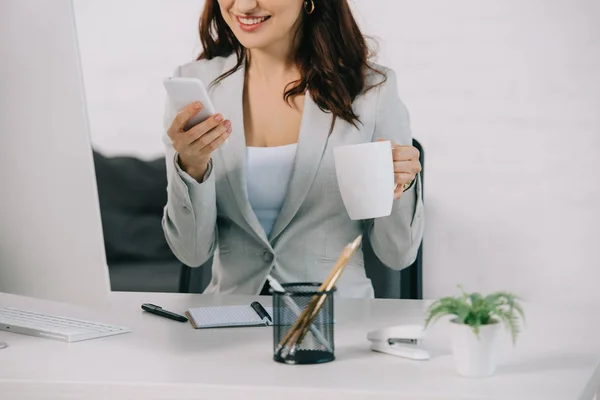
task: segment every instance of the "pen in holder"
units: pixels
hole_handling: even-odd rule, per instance
[[[298,284],[293,292],[279,292],[280,296],[294,296],[291,302],[284,297],[280,299],[274,298],[274,313],[276,317],[283,304],[288,306],[296,304],[291,311],[299,311],[297,306],[301,306],[301,313],[295,312],[290,313],[295,319],[292,323],[288,323],[288,312],[281,311],[284,318],[274,318],[274,332],[275,338],[274,360],[290,364],[313,363],[330,361],[334,360],[333,347],[333,293],[335,289],[335,285],[349,261],[363,240],[360,234],[353,242],[345,246],[328,277],[320,284]],[[319,323],[323,328],[331,330],[331,340],[327,340],[327,335],[318,328]],[[326,346],[329,344],[330,348],[321,349],[317,346]],[[297,304],[300,298],[304,299],[301,304]],[[278,326],[278,321],[284,328]],[[311,290],[305,289],[307,285]],[[277,290],[272,292],[277,295]]]
[[[271,290],[273,297],[273,322],[274,360],[289,364],[312,364],[334,361],[334,310],[333,297],[334,288],[328,291],[318,292],[320,283],[295,283],[293,284],[283,284],[284,292]],[[304,336],[303,340],[296,345],[293,352],[284,354],[278,350],[279,344],[291,331],[301,314],[316,296],[324,300],[323,304],[314,317]]]

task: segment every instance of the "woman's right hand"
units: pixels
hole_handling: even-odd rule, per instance
[[[185,132],[184,128],[189,120],[202,109],[202,105],[198,102],[194,102],[181,111],[177,113],[167,133],[172,141],[174,149],[178,154],[179,165],[187,174],[198,181],[202,181],[206,173],[211,156],[211,153],[224,143],[231,133],[231,124],[229,120],[225,120],[221,114],[216,114]]]

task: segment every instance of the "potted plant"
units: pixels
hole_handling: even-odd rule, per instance
[[[508,292],[495,292],[484,297],[478,293],[465,293],[461,285],[457,285],[461,292],[461,296],[440,298],[433,302],[427,310],[425,320],[425,328],[443,316],[452,316],[451,323],[451,345],[457,371],[459,375],[470,377],[485,377],[493,375],[496,369],[495,350],[495,342],[500,325],[504,324],[511,335],[514,346],[521,329],[520,319],[525,320],[525,316],[518,297]]]

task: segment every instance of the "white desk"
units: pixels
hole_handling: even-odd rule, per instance
[[[426,303],[418,301],[378,300],[341,300],[336,302],[336,361],[327,364],[294,366],[277,363],[272,360],[272,328],[239,328],[195,330],[188,324],[180,323],[142,312],[140,303],[151,302],[180,313],[190,306],[221,304],[249,304],[255,297],[217,297],[196,295],[142,293],[114,293],[111,307],[99,310],[91,310],[0,294],[0,306],[15,306],[129,326],[133,333],[71,344],[50,340],[0,332],[0,341],[7,341],[10,347],[0,350],[0,396],[1,400],[18,399],[266,399],[434,399],[591,399],[600,385],[600,316],[591,309],[573,309],[563,310],[527,305],[528,326],[514,349],[507,334],[502,336],[502,357],[495,377],[477,380],[459,377],[455,374],[443,323],[437,324],[430,330],[426,345],[432,350],[433,358],[428,361],[413,361],[368,351],[367,332],[374,328],[404,323],[420,322]],[[259,298],[266,305],[270,305],[270,297]]]

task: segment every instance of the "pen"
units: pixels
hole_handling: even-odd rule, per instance
[[[269,274],[268,276],[267,274],[267,280],[268,280],[271,287],[276,291],[281,292],[285,292],[285,290],[278,281]]]
[[[166,310],[159,306],[153,304],[147,303],[143,303],[141,308],[146,311],[153,314],[164,317],[181,322],[186,322],[189,320],[184,316],[180,315]]]
[[[313,324],[310,325],[310,330],[316,338],[328,351],[332,352],[333,350],[330,344],[318,328]],[[287,295],[283,297],[284,301],[296,316],[299,317],[302,312],[300,308],[292,298]],[[276,279],[269,274],[267,278],[271,287],[276,291],[285,293],[286,291]]]
[[[253,301],[255,302],[252,302],[251,306],[265,323],[267,325],[271,325],[272,321],[272,319],[268,313],[265,309],[258,301]]]

